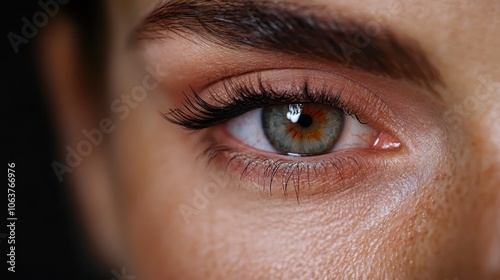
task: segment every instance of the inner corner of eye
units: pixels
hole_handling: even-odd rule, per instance
[[[401,147],[401,142],[389,134],[384,132],[380,132],[375,141],[374,140],[373,148],[383,150],[395,149]]]
[[[371,148],[377,150],[385,150],[397,148],[401,146],[401,144],[399,140],[387,133],[383,131],[377,129],[368,124],[368,122],[364,122],[354,115],[351,115],[346,118],[345,124],[346,128],[345,131],[347,132],[343,135],[342,144],[343,149],[350,148]]]

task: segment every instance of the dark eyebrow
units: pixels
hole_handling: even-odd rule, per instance
[[[168,31],[185,37],[186,34],[196,35],[227,48],[249,47],[264,50],[323,59],[366,71],[375,74],[388,76],[395,79],[405,79],[431,89],[438,84],[443,85],[439,71],[434,67],[416,41],[396,35],[381,25],[377,33],[369,37],[364,30],[367,23],[347,17],[343,14],[331,14],[318,16],[326,10],[323,6],[311,7],[288,3],[281,3],[259,0],[255,1],[241,0],[173,0],[161,4],[146,16],[134,34],[134,38],[139,41],[168,38]]]

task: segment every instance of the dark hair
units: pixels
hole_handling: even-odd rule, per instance
[[[73,22],[76,28],[78,43],[78,53],[80,58],[84,73],[87,79],[96,90],[97,94],[106,87],[107,68],[108,38],[108,22],[106,1],[92,0],[81,1],[73,0],[65,6],[63,11]]]

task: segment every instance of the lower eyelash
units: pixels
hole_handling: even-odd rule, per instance
[[[259,191],[264,192],[267,188],[271,197],[272,191],[276,185],[280,186],[283,196],[288,198],[290,186],[292,186],[298,203],[302,185],[308,185],[308,192],[319,194],[328,191],[334,191],[341,192],[350,188],[347,184],[352,182],[351,178],[362,170],[363,160],[356,152],[350,152],[351,155],[343,156],[330,156],[327,158],[315,161],[309,160],[296,160],[274,159],[267,158],[263,156],[253,155],[243,151],[239,151],[223,145],[217,144],[212,137],[201,140],[209,144],[207,148],[200,154],[200,157],[206,157],[209,166],[216,163],[222,165],[225,176],[240,173],[236,178],[238,189],[240,188],[243,182],[252,183]],[[316,186],[319,183],[323,184],[328,183],[335,186],[326,189]],[[327,179],[327,182],[317,182],[319,179]],[[315,184],[315,189],[310,188]]]

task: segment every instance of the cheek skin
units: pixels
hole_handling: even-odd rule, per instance
[[[473,249],[470,205],[477,195],[471,187],[475,182],[466,176],[472,172],[466,164],[472,161],[474,153],[459,153],[466,144],[461,136],[451,137],[452,143],[440,143],[444,128],[438,128],[442,133],[433,139],[425,129],[413,130],[415,140],[413,152],[422,154],[394,170],[374,177],[372,187],[363,192],[354,192],[320,199],[302,198],[299,206],[293,197],[286,200],[277,194],[271,199],[265,191],[260,197],[237,190],[237,185],[230,183],[206,203],[190,217],[190,222],[186,223],[179,209],[181,205],[193,206],[196,193],[214,180],[204,162],[196,158],[204,149],[197,139],[159,116],[156,99],[146,99],[128,118],[121,122],[113,136],[118,179],[122,195],[125,240],[138,276],[143,279],[233,279],[237,278],[258,279],[294,278],[298,275],[306,279],[337,278],[346,275],[350,278],[403,279],[418,277],[433,279],[454,279],[472,260]],[[412,177],[397,178],[426,169],[432,170],[424,183]],[[426,108],[424,99],[411,101],[417,108]],[[400,185],[383,186],[385,181],[418,186],[413,188]],[[437,126],[437,118],[433,121],[429,121],[428,127]],[[411,190],[411,194],[399,195],[403,189]],[[416,139],[419,133],[432,140]],[[434,148],[423,145],[437,141]],[[425,150],[438,151],[429,154]]]
[[[378,195],[368,192],[327,199],[302,198],[299,206],[293,196],[284,201],[278,193],[271,199],[265,191],[260,197],[237,190],[237,185],[229,183],[186,223],[178,208],[182,205],[194,206],[195,190],[201,191],[214,180],[204,162],[195,158],[202,150],[195,137],[188,137],[185,132],[160,118],[151,100],[146,100],[124,121],[117,120],[117,130],[112,134],[117,183],[122,205],[126,249],[137,272],[137,279],[343,279],[489,279],[478,272],[498,265],[490,262],[493,239],[498,240],[500,199],[498,188],[500,177],[499,118],[490,112],[500,112],[499,97],[489,99],[473,112],[477,118],[464,120],[463,131],[450,130],[445,133],[449,139],[438,154],[423,155],[417,160],[425,167],[424,161],[438,158],[426,180],[406,196],[397,196],[398,186],[381,187]],[[419,39],[431,58],[440,68],[449,87],[447,105],[461,104],[468,94],[474,94],[477,76],[482,73],[493,73],[493,81],[500,81],[498,44],[498,10],[492,1],[475,2],[467,1],[449,2],[401,1],[402,13],[391,18],[390,23],[395,29]],[[223,63],[231,54],[220,53],[215,59],[205,61],[204,55],[192,55],[188,49],[192,44],[186,43],[177,51],[160,46],[169,58],[173,52],[180,54],[171,60],[159,59],[155,52],[152,60],[169,61],[168,67],[188,74],[175,78],[180,85],[193,82],[191,74],[198,71],[197,65],[212,65],[219,78],[230,72],[235,62]],[[378,1],[329,1],[317,0],[318,4],[333,5],[348,10],[386,11],[388,6]],[[111,5],[117,16],[116,7],[121,7],[127,14],[117,26],[128,26],[137,15],[138,6],[155,5],[152,1],[128,1],[128,5]],[[241,57],[237,65],[248,68],[257,62],[256,56],[238,52]],[[396,177],[415,171],[409,166],[394,171]],[[271,54],[267,60],[269,69],[275,66],[278,54]],[[204,83],[208,79],[201,77],[199,83]]]
[[[189,201],[193,187],[199,185],[198,172],[201,168],[195,164],[196,156],[190,149],[196,144],[182,137],[178,129],[162,119],[151,104],[144,104],[136,109],[123,123],[115,133],[115,163],[120,171],[118,175],[118,183],[123,191],[122,198],[125,241],[129,255],[133,257],[131,264],[136,266],[137,273],[143,279],[164,279],[163,275],[174,275],[176,280],[180,275],[175,276],[176,262],[180,261],[184,263],[189,255],[180,249],[191,243],[190,237],[177,235],[186,225],[179,212],[178,207],[184,200]]]
[[[480,103],[479,107],[463,120],[460,131],[451,130],[450,137],[463,139],[457,151],[457,163],[456,190],[465,193],[462,207],[468,212],[463,215],[463,219],[468,219],[468,226],[464,231],[464,236],[469,236],[467,240],[471,248],[468,261],[468,268],[470,268],[465,275],[469,278],[486,279],[498,279],[500,275],[500,243],[498,242],[500,234],[499,228],[500,222],[500,193],[498,188],[500,180],[499,171],[500,163],[499,126],[496,115],[499,111],[500,96],[496,95]],[[478,85],[471,83],[467,91],[473,93]],[[463,101],[459,99],[454,102],[459,105]],[[500,75],[496,75],[495,81],[499,81]]]
[[[268,197],[267,192],[258,197],[237,190],[236,184],[229,184],[191,217],[190,223],[186,223],[179,209],[181,205],[194,206],[195,190],[201,191],[213,180],[203,161],[196,158],[203,148],[195,138],[158,116],[155,99],[146,99],[126,120],[122,121],[113,135],[118,179],[123,199],[126,242],[138,275],[143,279],[234,279],[242,276],[246,279],[267,279],[303,277],[307,279],[336,278],[346,275],[350,278],[401,279],[420,277],[430,279],[453,279],[458,276],[468,275],[469,270],[480,267],[479,261],[474,258],[476,220],[480,215],[480,206],[472,204],[478,197],[477,189],[471,186],[484,183],[469,175],[479,172],[472,163],[482,151],[477,150],[479,145],[471,145],[462,134],[444,133],[445,128],[440,127],[441,134],[432,139],[425,129],[410,129],[415,153],[423,153],[415,161],[373,179],[374,190],[321,199],[302,199],[299,206],[294,198]],[[383,186],[385,182],[392,180],[417,185],[408,196],[397,195],[405,186],[394,185]],[[425,183],[411,177],[402,179],[396,177],[419,172],[429,168]],[[425,98],[410,100],[416,108],[425,108]],[[439,126],[438,119],[423,118],[429,127]],[[434,140],[438,142],[433,149],[423,146]],[[454,135],[448,141],[440,142],[444,135]],[[475,147],[464,153],[462,147]],[[429,149],[438,153],[424,153]],[[423,136],[432,140],[416,139]],[[418,121],[412,118],[408,125]]]
[[[186,223],[179,210],[181,204],[193,206],[194,190],[203,191],[205,186],[213,180],[203,162],[195,157],[203,150],[196,139],[159,117],[153,104],[149,100],[140,106],[119,126],[114,138],[115,154],[123,200],[126,242],[132,261],[142,279],[233,279],[243,275],[245,279],[268,279],[302,277],[310,279],[346,275],[356,278],[409,278],[416,275],[429,278],[453,279],[457,270],[464,261],[463,255],[470,251],[467,230],[469,230],[467,204],[470,197],[475,195],[470,188],[461,187],[471,183],[458,176],[465,166],[454,166],[455,162],[466,162],[470,155],[458,153],[442,160],[431,180],[387,211],[381,211],[382,205],[389,205],[397,189],[387,190],[376,196],[369,192],[358,194],[367,198],[363,200],[350,195],[331,200],[304,198],[298,206],[295,199],[269,198],[266,192],[259,198],[238,190],[234,184],[223,186],[219,194],[212,198]],[[451,145],[444,154],[453,155],[455,150]]]
[[[137,271],[138,279],[321,279],[325,278],[414,279],[482,279],[481,274],[475,273],[489,264],[483,257],[490,248],[488,241],[493,239],[495,232],[489,230],[498,218],[492,214],[485,219],[486,210],[494,213],[498,200],[498,159],[485,157],[500,152],[491,148],[498,144],[486,141],[484,134],[490,137],[500,130],[481,127],[486,117],[468,121],[464,126],[470,129],[469,134],[451,130],[445,133],[449,139],[438,154],[422,155],[417,161],[423,162],[437,157],[427,180],[414,189],[412,193],[395,202],[398,186],[390,186],[377,195],[368,192],[332,199],[302,199],[299,206],[294,198],[269,197],[265,191],[260,198],[238,190],[235,184],[228,184],[186,223],[179,210],[180,205],[194,206],[195,190],[203,191],[213,180],[204,163],[195,157],[203,150],[194,137],[188,137],[185,132],[163,120],[157,113],[154,105],[145,101],[113,133],[118,182],[122,197],[124,230],[128,252]],[[463,73],[453,74],[471,61],[456,58],[467,52],[456,48],[451,55],[448,48],[441,48],[444,54],[436,56],[442,59],[451,58],[458,66],[450,64],[443,72],[450,74],[451,92],[458,94],[473,93],[475,88],[464,90],[456,83],[469,83],[471,79],[458,79]],[[402,16],[404,22],[420,30],[424,26],[437,30],[433,24],[420,24]],[[422,163],[413,170],[409,166],[393,172],[400,177],[426,166]],[[184,58],[171,68],[190,68],[194,63],[188,63]],[[468,44],[452,44],[457,47],[468,48]],[[492,55],[484,55],[485,60],[493,61]],[[466,36],[462,36],[465,41],[478,42]],[[464,98],[458,98],[449,104],[462,102]],[[251,61],[240,64],[247,66],[255,60],[252,56]],[[473,63],[488,65],[488,61],[481,61]],[[482,37],[490,37],[481,32],[475,32]],[[474,44],[491,47],[496,44]],[[191,60],[199,60],[198,56],[191,56]],[[468,52],[476,59],[475,52]],[[446,25],[439,30],[450,29]],[[489,112],[480,108],[477,112]]]

